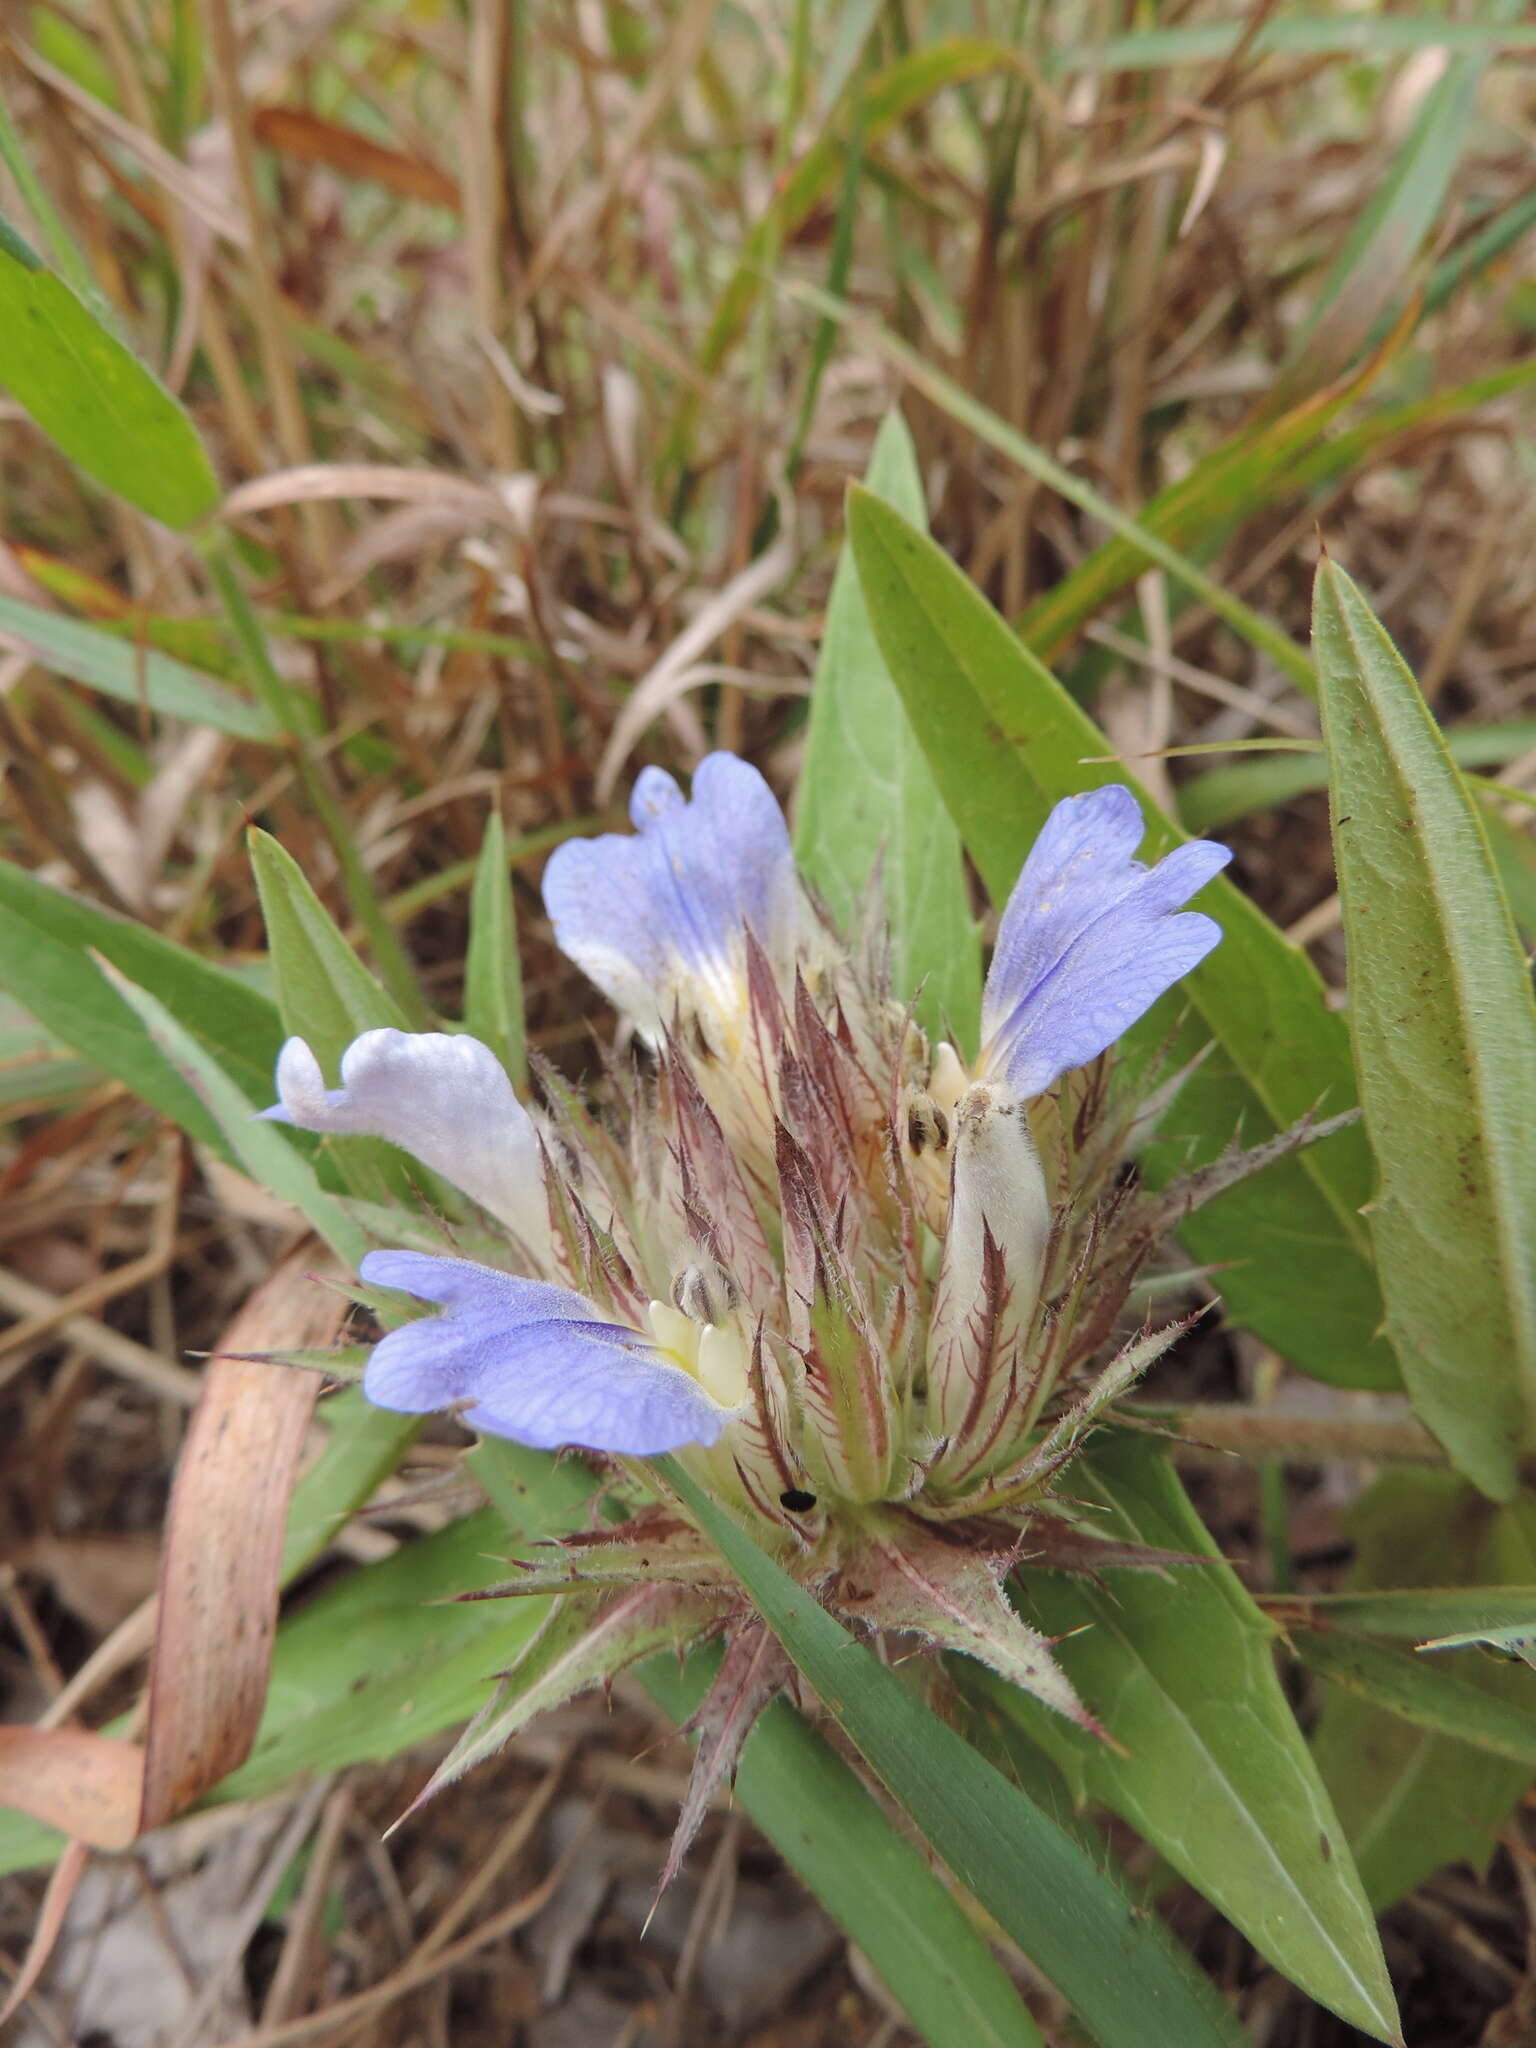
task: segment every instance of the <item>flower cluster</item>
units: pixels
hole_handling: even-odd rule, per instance
[[[1051,1485],[1093,1418],[1163,1347],[1171,1332],[1115,1343],[1130,1285],[1162,1227],[1123,1179],[1125,1154],[1156,1112],[1117,1084],[1106,1049],[1219,941],[1216,923],[1183,907],[1230,856],[1197,840],[1148,867],[1135,858],[1144,824],[1131,792],[1113,785],[1064,801],[1049,815],[1002,916],[985,992],[979,1057],[928,1040],[888,987],[874,942],[855,955],[830,928],[796,873],[783,813],[755,769],[722,752],[698,766],[689,800],[662,770],[644,770],[632,796],[633,834],[567,843],[550,858],[543,888],[557,943],[621,1011],[642,1051],[616,1070],[601,1120],[550,1075],[538,1110],[524,1107],[490,1049],[463,1035],[371,1030],[349,1047],[333,1090],[302,1040],[283,1047],[272,1116],[316,1132],[390,1139],[467,1195],[499,1226],[504,1266],[407,1248],[370,1252],[360,1277],[440,1311],[400,1323],[375,1346],[363,1385],[370,1401],[403,1412],[456,1411],[471,1428],[540,1448],[576,1447],[605,1463],[628,1518],[594,1524],[509,1588],[565,1595],[494,1716],[494,1736],[662,1643],[728,1636],[714,1712],[740,1735],[783,1678],[735,1584],[646,1460],[671,1452],[826,1604],[848,1619],[975,1655],[1087,1727],[1094,1724],[1002,1583],[1022,1547],[1067,1570],[1127,1561],[1078,1522]],[[457,1769],[493,1744],[482,1728],[449,1761]]]

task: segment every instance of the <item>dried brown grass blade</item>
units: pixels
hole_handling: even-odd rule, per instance
[[[457,182],[438,165],[376,143],[354,129],[324,119],[300,109],[268,105],[253,112],[253,128],[257,141],[283,155],[328,167],[347,177],[372,181],[404,197],[458,210],[461,201]]]
[[[82,1730],[0,1726],[0,1804],[11,1806],[96,1848],[117,1852],[128,1847],[137,1835],[143,1775],[141,1750],[132,1744]]]
[[[147,1831],[177,1813],[244,1760],[253,1742],[264,1701],[279,1600],[279,1575],[287,1507],[320,1381],[312,1374],[221,1357],[213,1362],[179,1462],[168,1518],[159,1600],[160,1619],[151,1671],[141,1827]],[[348,1309],[345,1300],[317,1284],[296,1257],[278,1268],[246,1304],[225,1335],[221,1351],[243,1353],[308,1348],[333,1343]]]
[[[81,1842],[71,1842],[62,1855],[51,1876],[26,1955],[0,2013],[0,2027],[4,2026],[23,2004],[37,1984],[58,1937],[63,1921],[89,1857],[89,1849]]]
[[[301,465],[268,474],[236,488],[225,500],[220,515],[230,521],[288,505],[354,498],[403,501],[411,504],[460,507],[477,518],[513,525],[517,524],[504,498],[485,486],[438,470],[379,464],[314,464]]]

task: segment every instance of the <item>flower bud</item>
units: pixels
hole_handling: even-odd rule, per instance
[[[1024,1102],[1004,1085],[977,1081],[960,1098],[952,1129],[949,1215],[927,1351],[927,1417],[930,1430],[943,1447],[931,1471],[935,1479],[956,1480],[1006,1451],[1026,1421],[1027,1343],[1035,1317],[1051,1224],[1050,1205]]]

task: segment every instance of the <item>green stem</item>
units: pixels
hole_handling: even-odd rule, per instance
[[[249,681],[287,736],[299,779],[309,802],[336,855],[351,912],[367,936],[376,969],[385,986],[416,1029],[430,1028],[432,1019],[396,930],[356,844],[343,808],[313,747],[315,712],[311,702],[289,688],[272,663],[258,622],[230,558],[227,542],[217,540],[205,549],[205,559],[229,622]]]

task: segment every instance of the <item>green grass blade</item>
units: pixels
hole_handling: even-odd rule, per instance
[[[974,1052],[979,1031],[981,973],[980,944],[971,910],[960,841],[892,681],[870,622],[852,553],[845,547],[834,581],[814,686],[795,832],[798,865],[823,896],[845,934],[857,930],[877,867],[891,928],[893,991],[904,1002],[923,986],[918,1015],[931,1032],[950,1027],[966,1054]],[[926,523],[922,487],[911,437],[899,412],[885,420],[874,449],[866,485],[918,525]]]
[[[71,461],[102,486],[171,528],[186,528],[212,511],[220,496],[217,481],[197,434],[181,406],[59,274],[54,273],[14,230],[0,222],[0,381]]]
[[[1206,1557],[1206,1564],[1152,1573],[1117,1570],[1099,1585],[1025,1567],[1028,1613],[1058,1644],[1056,1655],[1083,1699],[1100,1705],[1127,1754],[1117,1755],[1003,1686],[987,1686],[994,1707],[1019,1721],[1066,1775],[1078,1799],[1100,1802],[1124,1818],[1250,1939],[1267,1960],[1320,2003],[1377,2038],[1394,2039],[1398,2017],[1376,1927],[1343,1832],[1275,1673],[1274,1630],[1216,1550],[1167,1460],[1145,1440],[1121,1433],[1100,1439],[1074,1473],[1071,1492],[1091,1505],[1096,1534]]]
[[[941,551],[876,498],[854,490],[848,527],[873,620],[893,676],[962,836],[998,904],[1006,899],[1036,833],[1059,797],[1128,776],[1112,767],[1084,765],[1112,751],[1102,735]],[[1221,1284],[1231,1312],[1306,1371],[1342,1385],[1396,1385],[1395,1361],[1376,1337],[1382,1311],[1358,1210],[1369,1194],[1369,1156],[1358,1132],[1346,1131],[1230,1192],[1189,1219],[1181,1234],[1195,1258],[1225,1266]],[[1202,895],[1225,935],[1212,957],[1130,1037],[1133,1045],[1157,1047],[1182,1003],[1196,1020],[1180,1037],[1177,1049],[1190,1057],[1214,1036],[1221,1049],[1187,1083],[1168,1127],[1196,1137],[1201,1158],[1220,1152],[1238,1128],[1255,1143],[1318,1105],[1343,1110],[1354,1100],[1347,1031],[1327,1010],[1315,970],[1224,877]],[[1151,851],[1160,853],[1181,836],[1142,793]]]
[[[765,210],[741,242],[740,251],[699,350],[699,365],[707,376],[718,371],[742,333],[761,292],[774,257],[814,209],[835,188],[842,171],[843,147],[838,132],[847,99],[834,106],[817,138],[801,152]],[[896,127],[948,86],[1002,71],[1018,71],[1022,59],[1008,44],[978,37],[951,37],[905,53],[881,71],[849,88],[862,96],[857,115],[864,148],[875,149]],[[699,403],[692,397],[681,404],[666,458],[675,462],[686,450]]]
[[[1395,16],[1377,13],[1274,17],[1262,23],[1248,46],[1251,56],[1282,55],[1307,58],[1336,55],[1379,61],[1432,48],[1459,51],[1527,50],[1536,47],[1536,25],[1452,20],[1436,11]],[[1078,70],[1107,71],[1154,69],[1186,64],[1221,62],[1249,37],[1249,19],[1238,14],[1226,20],[1136,31],[1089,44],[1066,45],[1052,54],[1051,75],[1062,76]]]
[[[1536,1002],[1478,811],[1402,658],[1351,581],[1329,561],[1317,578],[1314,634],[1319,656],[1335,853],[1349,966],[1350,1024],[1380,1188],[1369,1212],[1388,1322],[1414,1407],[1465,1473],[1495,1499],[1513,1496],[1520,1458],[1536,1431]]]
[[[99,953],[128,978],[154,993],[215,1056],[256,1107],[270,1101],[272,1068],[283,1033],[275,1003],[249,982],[151,930],[52,887],[8,863],[0,862],[0,911],[33,928],[48,945],[70,949],[81,957],[83,975],[110,996],[87,952]],[[32,980],[43,1000],[39,965],[31,958],[31,945],[12,927],[16,942],[0,949],[0,980],[25,1001],[22,980]],[[87,1050],[72,1033],[68,1009],[51,1027],[64,1043]],[[132,1064],[124,1072],[114,1065],[107,1070],[141,1093]],[[71,990],[89,986],[79,973],[68,980]],[[80,1020],[87,1027],[92,1011],[88,1005]]]
[[[224,684],[169,655],[132,644],[109,632],[0,594],[0,635],[22,643],[49,671],[135,707],[144,706],[161,715],[207,725],[241,739],[271,742],[279,737],[279,727],[264,706],[238,696]]]
[[[249,1101],[217,1061],[154,995],[120,976],[114,980],[124,1000],[140,1018],[159,1053],[186,1081],[212,1118],[236,1164],[263,1187],[301,1211],[312,1226],[346,1264],[354,1267],[367,1248],[367,1237],[339,1202],[322,1188],[312,1166],[278,1126],[254,1117]]]
[[[1290,1614],[1299,1614],[1305,1625],[1423,1642],[1430,1637],[1512,1628],[1536,1631],[1536,1585],[1503,1587],[1406,1588],[1393,1591],[1368,1590],[1280,1599],[1269,1602],[1282,1626],[1288,1626]]]
[[[1536,1770],[1536,1677],[1526,1680],[1531,1698],[1524,1706],[1486,1692],[1455,1673],[1357,1637],[1303,1630],[1292,1631],[1289,1638],[1302,1661],[1329,1681],[1434,1734],[1448,1736]]]
[[[55,1036],[189,1133],[228,1158],[231,1153],[214,1117],[173,1062],[159,1050],[141,1020],[88,954],[56,937],[0,900],[0,984]]]
[[[302,789],[334,850],[351,910],[366,934],[379,975],[414,1028],[427,1028],[429,1012],[418,988],[410,962],[389,919],[355,839],[352,824],[332,782],[328,760],[316,754],[310,744],[318,720],[315,704],[294,690],[279,674],[226,542],[214,542],[205,551],[206,565],[219,593],[245,671],[275,721],[288,736]]]
[[[1194,777],[1178,791],[1179,818],[1187,831],[1197,836],[1221,829],[1243,817],[1328,787],[1327,757],[1317,753],[1278,754],[1231,763]],[[1443,735],[1452,758],[1462,767],[1483,768],[1506,765],[1536,748],[1536,718],[1452,729]]]
[[[1310,659],[1284,631],[1232,594],[1166,539],[1120,509],[887,330],[809,285],[793,286],[793,294],[844,324],[859,338],[868,342],[941,410],[1047,487],[1109,529],[1141,557],[1164,568],[1177,583],[1208,606],[1246,642],[1275,663],[1296,686],[1311,696],[1317,684]]]
[[[465,972],[465,1021],[469,1031],[495,1051],[519,1089],[527,1084],[527,1067],[523,995],[511,877],[503,825],[498,813],[488,820],[471,890],[469,935]]]
[[[1141,1913],[1081,1848],[817,1604],[670,1460],[669,1482],[728,1563],[831,1714],[935,1852],[1068,2001],[1101,2048],[1191,2048],[1242,2041],[1236,2019],[1155,1917]]]
[[[1313,390],[1339,373],[1365,344],[1380,318],[1388,314],[1436,221],[1471,131],[1480,83],[1492,51],[1457,55],[1424,98],[1415,121],[1392,166],[1354,222],[1321,285],[1311,311],[1299,331],[1268,403],[1281,408],[1294,396]]]
[[[1486,1870],[1513,1807],[1530,1790],[1530,1767],[1414,1724],[1352,1692],[1327,1686],[1313,1742],[1317,1760],[1349,1837],[1369,1898],[1380,1913],[1448,1863],[1462,1861]],[[1427,1586],[1462,1587],[1470,1597],[1485,1599],[1500,1588],[1536,1584],[1536,1503],[1528,1496],[1510,1508],[1496,1509],[1455,1472],[1399,1469],[1385,1473],[1344,1518],[1357,1553],[1350,1577],[1352,1594],[1362,1597],[1402,1590],[1406,1599],[1420,1601]],[[1463,1681],[1529,1713],[1532,1675],[1521,1666],[1467,1657],[1457,1672]]]

